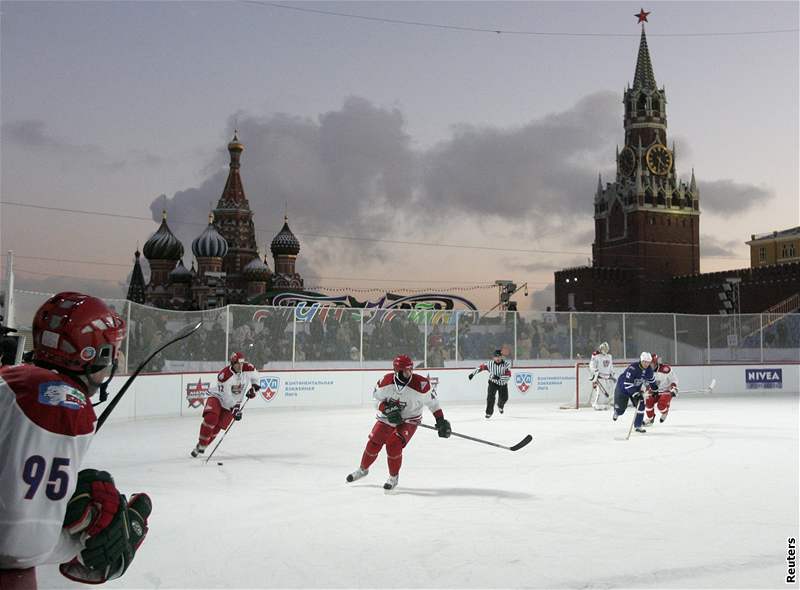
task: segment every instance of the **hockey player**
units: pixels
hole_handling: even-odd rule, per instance
[[[590,380],[592,384],[592,394],[591,399],[592,407],[596,410],[607,410],[609,406],[610,394],[613,393],[615,387],[613,369],[613,360],[612,356],[609,352],[609,346],[607,342],[602,342],[598,347],[598,349],[592,353],[589,365],[590,375]]]
[[[389,477],[383,487],[387,490],[394,489],[398,484],[403,452],[422,419],[422,406],[427,406],[434,416],[439,437],[446,438],[451,435],[451,425],[445,418],[429,380],[421,375],[413,373],[413,361],[409,356],[402,354],[393,359],[393,372],[387,373],[376,385],[373,396],[377,403],[378,412],[358,469],[346,477],[346,482],[353,482],[367,475],[370,467],[377,458],[381,449],[385,444],[389,474]]]
[[[486,363],[479,365],[473,372],[468,375],[468,379],[472,380],[475,375],[483,371],[489,371],[489,377],[485,418],[489,419],[493,414],[495,403],[495,397],[497,394],[497,407],[500,413],[503,414],[505,405],[508,400],[508,388],[507,384],[511,376],[511,363],[503,358],[503,354],[501,349],[497,349],[494,353],[492,360]]]
[[[645,425],[653,425],[655,417],[655,406],[661,414],[659,421],[662,423],[666,420],[672,399],[678,395],[678,381],[674,371],[671,366],[660,362],[660,357],[656,354],[652,354],[652,363],[656,385],[653,389],[652,395],[648,396],[646,403],[646,416]]]
[[[246,362],[243,353],[236,352],[231,355],[230,365],[224,368],[217,376],[218,382],[216,390],[211,390],[206,400],[203,412],[203,421],[200,428],[199,439],[197,444],[191,452],[191,457],[196,457],[204,452],[207,447],[215,438],[220,431],[228,428],[232,421],[242,419],[241,404],[244,395],[252,399],[260,388],[258,372],[252,364]]]
[[[640,361],[631,364],[618,378],[615,390],[614,412],[612,418],[615,422],[618,417],[624,413],[630,400],[637,413],[634,420],[634,426],[637,432],[646,432],[643,426],[645,407],[644,388],[655,389],[655,380],[651,366],[652,358],[650,352],[641,352]]]
[[[148,531],[147,524],[152,502],[146,494],[134,494],[129,501],[117,490],[110,473],[81,467],[95,430],[96,416],[90,399],[99,392],[103,394],[115,370],[118,348],[125,334],[125,322],[100,299],[74,292],[62,292],[50,298],[37,311],[32,323],[33,363],[0,368],[0,557],[0,589],[36,588],[35,566],[60,563],[60,573],[75,581],[94,584],[117,578],[125,572]]]

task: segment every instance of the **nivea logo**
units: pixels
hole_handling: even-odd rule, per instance
[[[761,389],[782,388],[782,369],[778,368],[760,368],[758,369],[746,369],[745,372],[746,387],[749,389]]]

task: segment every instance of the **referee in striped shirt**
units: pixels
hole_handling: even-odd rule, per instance
[[[508,388],[507,384],[511,376],[511,363],[503,358],[502,349],[497,349],[494,353],[492,360],[486,363],[480,364],[468,377],[471,381],[475,375],[485,370],[489,372],[486,412],[485,416],[487,420],[493,415],[496,394],[498,396],[497,405],[500,414],[503,413],[505,404],[508,400]]]

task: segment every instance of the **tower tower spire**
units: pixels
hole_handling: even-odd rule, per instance
[[[655,90],[657,86],[650,57],[644,25],[642,22],[642,29],[633,85],[633,89],[642,89]]]

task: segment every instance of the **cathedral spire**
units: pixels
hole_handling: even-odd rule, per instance
[[[239,171],[241,165],[240,160],[241,155],[244,150],[244,146],[239,140],[237,130],[228,146],[228,150],[230,155],[230,171],[224,189],[217,206],[220,209],[226,209],[249,208],[244,191],[242,182]]]
[[[643,23],[642,28],[639,50],[636,67],[633,86],[634,89],[648,89],[655,90],[657,87],[648,48],[644,25]]]

